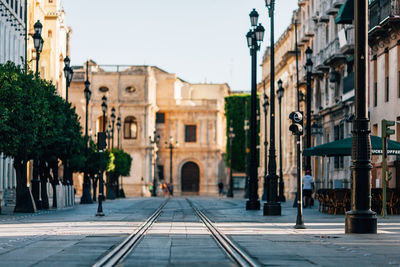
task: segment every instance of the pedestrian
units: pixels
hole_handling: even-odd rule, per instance
[[[223,186],[224,186],[222,182],[219,182],[218,184],[218,188],[219,196],[222,197],[223,195]]]
[[[314,179],[311,174],[311,170],[306,170],[306,174],[304,175],[302,179],[303,189],[303,196],[304,202],[303,204],[304,208],[311,207],[311,199],[314,188]]]

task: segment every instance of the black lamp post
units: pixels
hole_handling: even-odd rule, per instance
[[[101,144],[99,146],[100,158],[100,165],[101,167],[99,179],[99,190],[98,205],[98,209],[96,215],[97,216],[104,216],[103,210],[102,208],[102,204],[104,197],[104,191],[103,170],[103,151],[106,147]],[[107,97],[103,95],[102,100],[102,106],[101,104],[103,115],[103,125],[102,130],[103,132],[98,134],[99,143],[101,140],[100,136],[103,136],[104,140],[106,118],[107,106]]]
[[[40,53],[42,52],[43,46],[44,41],[41,35],[41,34],[43,27],[43,26],[39,20],[34,24],[34,30],[35,32],[33,36],[34,44],[34,46],[36,50],[36,74],[40,73],[39,72],[39,67]]]
[[[174,147],[173,142],[173,137],[171,136],[170,135],[169,144],[166,141],[165,143],[170,151],[170,184],[172,189],[173,187],[173,176],[172,178],[173,170],[173,149],[175,149],[178,145],[178,141],[176,141],[176,145]],[[170,194],[173,195],[173,190],[171,190]]]
[[[269,10],[270,22],[271,40],[270,47],[271,51],[270,56],[270,106],[271,109],[270,114],[270,136],[269,151],[268,172],[267,181],[270,185],[268,187],[269,191],[267,195],[267,201],[264,205],[263,215],[281,215],[281,206],[277,198],[277,186],[276,163],[275,134],[275,78],[274,45],[274,10],[275,0],[265,0],[266,5]]]
[[[264,83],[264,97],[263,95],[264,101],[263,105],[264,115],[264,163],[264,180],[263,193],[262,200],[267,200],[268,189],[267,174],[268,176],[267,166],[268,160],[267,151],[268,147],[267,134],[267,117],[269,105],[269,98],[267,94],[266,95],[265,80]]]
[[[68,56],[64,59],[65,68],[64,66],[64,73],[66,80],[66,102],[68,102],[68,90],[70,86],[73,76],[74,73],[72,68],[70,66],[70,60]]]
[[[260,49],[261,42],[263,41],[265,29],[261,24],[258,24],[258,20],[259,14],[254,8],[250,14],[251,29],[246,35],[248,46],[250,49],[252,70],[251,89],[251,106],[250,129],[250,156],[249,177],[250,175],[249,184],[249,199],[246,203],[246,210],[260,210],[260,202],[258,196],[258,179],[257,148],[256,149],[257,143],[257,96],[257,53]]]
[[[353,126],[352,157],[352,174],[353,178],[352,197],[352,210],[346,213],[345,228],[345,233],[377,233],[377,220],[375,212],[371,211],[371,172],[372,167],[371,162],[371,147],[367,101],[367,61],[368,57],[367,50],[368,1],[364,0],[354,0],[355,42],[355,118]]]
[[[279,169],[280,167],[279,176],[279,189],[278,200],[281,202],[285,202],[284,188],[283,171],[283,166],[282,162],[283,158],[282,147],[282,113],[281,104],[284,93],[284,89],[282,86],[283,81],[280,78],[277,83],[278,85],[278,89],[276,92],[278,97],[279,105],[279,156]]]
[[[111,110],[111,121],[112,125],[111,132],[111,148],[114,148],[114,131],[115,121],[116,117],[115,112],[116,111],[114,107]]]
[[[85,128],[85,138],[87,142],[88,140],[88,112],[89,102],[91,97],[90,84],[88,74],[88,62],[87,62],[85,86],[84,93],[86,100],[86,110],[85,117],[86,115]],[[91,196],[90,189],[90,179],[86,169],[86,167],[84,173],[83,190],[81,200],[81,204],[89,204],[93,203]],[[88,144],[86,144],[86,148],[85,152],[86,158],[88,155]],[[68,82],[67,84],[67,89],[68,87]],[[68,97],[68,94],[65,95]],[[68,93],[68,88],[67,91]]]
[[[157,191],[156,171],[156,156],[157,156],[156,152],[156,148],[160,138],[156,131],[154,131],[153,136],[154,137],[149,137],[151,149],[151,153],[153,153],[154,150],[154,155],[152,158],[152,162],[151,162],[153,170],[153,174],[152,172],[153,178],[153,184],[152,197],[156,197],[157,195],[156,191]]]
[[[108,144],[108,149],[111,149],[111,142],[112,128],[110,123],[108,123],[107,131],[105,132],[107,132]]]
[[[118,116],[116,125],[117,127],[117,135],[118,133],[117,140],[117,147],[119,150],[120,146],[120,136],[121,122],[121,118],[119,117]]]
[[[227,193],[227,197],[233,197],[233,174],[232,176],[233,169],[232,162],[232,158],[233,150],[232,152],[233,144],[233,140],[235,136],[233,127],[232,126],[232,122],[231,120],[229,131],[228,137],[229,137],[230,150],[229,161],[230,167],[229,184],[229,188]]]
[[[313,63],[311,59],[313,51],[310,47],[307,47],[306,52],[305,50],[306,58],[306,85],[307,89],[306,94],[306,141],[305,148],[310,148],[311,146],[311,81],[312,69]],[[306,162],[305,166],[305,170],[311,172],[311,159],[310,155],[305,157]]]

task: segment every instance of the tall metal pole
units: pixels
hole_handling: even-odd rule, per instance
[[[279,159],[280,170],[279,173],[279,191],[278,200],[281,202],[285,202],[284,188],[283,173],[283,165],[282,160],[283,155],[282,150],[282,109],[281,107],[282,97],[278,97],[279,105],[279,154],[280,152]]]
[[[248,145],[248,133],[249,127],[248,114],[247,109],[248,111],[248,106],[247,99],[245,99],[245,123],[244,127],[245,133],[245,172],[246,176],[245,185],[245,198],[248,198],[249,196],[249,168]]]
[[[249,183],[249,199],[246,203],[246,210],[260,210],[260,202],[258,196],[258,177],[257,152],[256,148],[257,142],[257,116],[256,112],[257,108],[257,75],[256,71],[257,67],[257,45],[255,45],[251,48],[252,62],[252,71],[251,94],[251,103],[250,126],[250,167],[249,171],[250,176]],[[254,37],[253,43],[257,42]]]
[[[229,135],[228,133],[230,148],[229,159],[230,169],[229,182],[229,186],[227,194],[227,197],[231,197],[231,199],[234,195],[233,194],[233,172],[232,161],[232,157],[233,151],[232,153],[233,141],[234,135],[232,125],[232,121],[230,122]]]
[[[264,111],[264,180],[263,193],[262,200],[266,201],[267,199],[267,195],[269,191],[268,187],[269,185],[267,181],[268,171],[268,154],[267,152],[268,148],[267,133],[268,135],[267,126],[267,122],[268,108],[269,104],[268,97],[266,93],[265,80],[263,81],[264,95],[264,101],[263,105]]]
[[[91,188],[89,176],[85,166],[84,174],[83,189],[82,191],[81,204],[89,204],[93,203],[93,202],[90,191],[90,186]],[[86,100],[86,104],[85,123],[85,140],[88,142],[88,117],[89,97],[90,92],[89,87],[90,85],[88,73],[88,60],[87,62],[86,69],[86,73],[85,90],[84,92]],[[88,144],[89,143],[86,143],[85,154],[86,158],[88,155]]]
[[[297,203],[296,202],[297,208],[297,213],[296,224],[293,228],[300,229],[304,229],[306,228],[303,221],[303,200],[302,193],[301,170],[301,142],[300,135],[296,135],[296,147],[297,181],[297,193],[296,197]],[[295,25],[295,43],[296,65],[296,77],[297,99],[297,111],[301,112],[300,111],[300,95],[299,80],[298,57],[298,51],[297,28],[297,11],[295,14],[294,27]]]
[[[267,203],[264,204],[263,214],[267,216],[270,215],[277,216],[281,216],[281,206],[279,202],[277,202],[277,186],[276,163],[275,134],[275,79],[274,42],[274,10],[275,0],[270,1],[269,11],[271,31],[271,42],[270,46],[271,51],[270,60],[271,65],[270,68],[270,109],[271,107],[270,116],[270,140],[269,151],[268,174],[267,178],[269,185],[269,191],[267,197]]]
[[[352,190],[352,210],[346,213],[345,228],[345,233],[377,233],[377,221],[375,212],[371,211],[371,184],[370,170],[372,169],[371,160],[371,146],[368,115],[367,110],[367,86],[366,82],[367,64],[368,55],[366,50],[367,46],[368,1],[364,0],[354,0],[355,6],[354,10],[355,28],[355,118],[353,127],[352,158],[353,187]]]
[[[305,148],[310,148],[311,146],[311,74],[312,74],[309,67],[311,66],[312,68],[312,61],[308,59],[307,58],[306,69],[307,67],[306,78],[306,144]],[[305,157],[306,161],[305,170],[310,172],[311,174],[311,156],[307,156]],[[307,51],[309,48],[308,46]]]

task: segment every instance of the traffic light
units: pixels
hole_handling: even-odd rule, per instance
[[[302,135],[303,133],[303,113],[299,111],[295,111],[291,113],[290,112],[289,119],[292,120],[292,123],[289,128],[293,135]]]
[[[394,121],[386,120],[383,119],[382,122],[382,138],[389,137],[391,135],[395,134],[395,130],[390,128],[390,127],[395,125],[395,123]]]

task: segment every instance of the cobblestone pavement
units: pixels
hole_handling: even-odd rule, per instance
[[[283,203],[282,217],[270,217],[262,216],[262,211],[245,211],[245,200],[241,199],[211,198],[193,197],[192,202],[203,211],[227,235],[237,244],[244,249],[262,265],[271,266],[400,266],[400,216],[389,216],[387,220],[378,218],[378,235],[344,235],[344,215],[328,215],[319,213],[316,208],[304,210],[304,220],[307,230],[294,230],[297,209],[291,207],[292,202]],[[0,266],[89,266],[126,237],[161,205],[163,198],[130,198],[104,202],[104,217],[95,217],[96,204],[78,205],[73,209],[57,211],[49,211],[31,215],[24,214],[8,215],[0,215]],[[208,231],[196,216],[184,198],[171,198],[156,222],[128,258],[123,266],[230,266],[234,265],[213,240]]]

